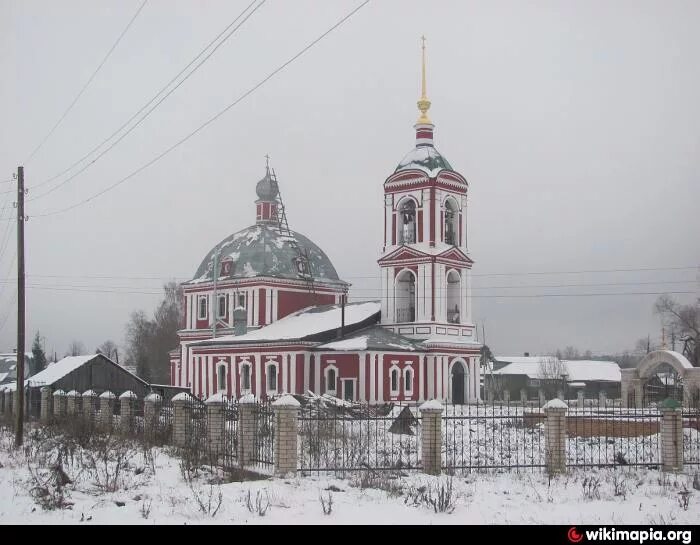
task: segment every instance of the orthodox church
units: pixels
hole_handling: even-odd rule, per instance
[[[480,400],[480,344],[476,339],[471,313],[471,261],[467,248],[467,209],[468,183],[434,147],[434,125],[427,115],[431,104],[426,95],[425,49],[423,45],[422,85],[415,145],[384,182],[384,226],[382,252],[378,264],[381,274],[381,300],[366,302],[347,302],[349,283],[342,280],[326,254],[307,237],[289,229],[277,177],[268,164],[264,177],[256,185],[255,224],[224,239],[206,255],[192,279],[184,283],[185,315],[179,348],[170,353],[172,385],[190,387],[193,394],[203,399],[222,391],[231,399],[251,393],[262,399],[285,393],[329,394],[346,400],[373,403],[438,399],[455,403],[468,403]]]

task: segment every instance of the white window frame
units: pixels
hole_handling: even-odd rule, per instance
[[[197,295],[197,320],[204,320],[208,318],[208,295]],[[201,312],[202,308],[201,302],[203,299],[205,303],[204,306],[204,314],[203,317]]]
[[[358,397],[357,386],[357,378],[340,378],[341,384],[341,399],[346,401],[345,392],[347,382],[353,383],[353,397],[351,401],[356,401]]]
[[[249,360],[245,360],[239,363],[239,383],[240,387],[241,395],[251,393],[252,383],[252,364]],[[246,366],[248,369],[248,387],[245,387],[244,374],[243,370]]]
[[[398,361],[392,363],[391,367],[389,369],[389,388],[391,397],[398,397],[400,393],[402,376],[401,371],[398,365]],[[394,371],[396,374],[396,389],[393,388],[393,380],[392,380]]]
[[[236,308],[241,307],[245,309],[247,309],[247,292],[239,292],[237,293],[236,294],[236,302],[235,306]],[[240,300],[242,296],[243,300],[243,304],[240,304]]]
[[[325,393],[332,395],[337,396],[337,389],[339,375],[338,368],[334,365],[335,361],[328,361],[329,365],[325,368],[324,372],[325,386]],[[330,371],[333,371],[335,380],[333,382],[333,387],[331,390],[329,387],[329,380],[328,376]]]
[[[267,360],[265,363],[265,382],[267,395],[273,394],[273,395],[278,393],[279,375],[279,363],[274,360]],[[275,385],[274,389],[269,388],[270,382],[269,383],[270,376],[269,369],[274,367],[275,371]]]
[[[217,299],[218,297],[217,306],[217,318],[222,319],[220,318],[225,318],[228,312],[228,294],[218,294]],[[224,302],[224,314],[220,313],[221,307],[221,303],[222,299]]]
[[[409,364],[413,362],[405,362],[406,366],[403,371],[403,387],[405,396],[413,396],[414,391],[413,389],[413,385],[415,377],[415,373],[413,369]],[[410,374],[410,389],[406,387],[407,380]]]

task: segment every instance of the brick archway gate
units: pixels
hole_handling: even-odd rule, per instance
[[[624,407],[642,407],[645,403],[645,387],[650,378],[654,376],[656,370],[659,366],[667,364],[677,372],[683,384],[683,405],[689,405],[698,398],[700,391],[700,368],[693,367],[686,357],[677,352],[668,350],[657,350],[646,355],[636,368],[626,369],[621,370],[622,377],[621,390],[622,403]]]

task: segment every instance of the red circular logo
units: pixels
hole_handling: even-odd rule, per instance
[[[571,527],[568,532],[567,536],[570,542],[574,543],[578,543],[582,541],[583,539],[583,535],[577,531],[575,527]]]

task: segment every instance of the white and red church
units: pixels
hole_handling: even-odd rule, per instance
[[[480,344],[476,339],[471,313],[470,294],[472,261],[467,252],[467,182],[435,148],[425,87],[425,53],[423,49],[423,81],[416,132],[416,144],[384,182],[384,243],[378,264],[381,271],[381,300],[343,304],[350,285],[340,279],[328,256],[309,239],[288,229],[276,175],[268,169],[256,187],[256,224],[226,238],[207,254],[192,280],[184,283],[185,313],[179,348],[171,353],[171,385],[190,387],[194,395],[205,398],[220,391],[235,399],[250,392],[260,399],[286,393],[330,394],[348,400],[375,403],[437,399],[461,404],[480,400]]]

